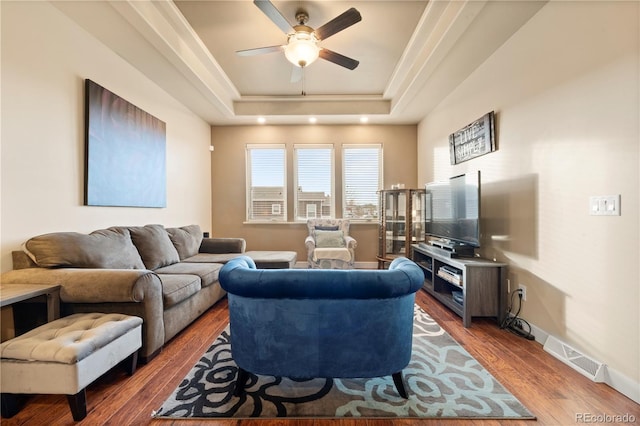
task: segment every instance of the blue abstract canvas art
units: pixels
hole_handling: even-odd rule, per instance
[[[159,208],[166,207],[166,124],[160,120],[87,78],[85,87],[85,205],[94,206],[148,207]]]

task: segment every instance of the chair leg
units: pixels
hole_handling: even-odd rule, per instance
[[[233,395],[238,397],[242,395],[244,392],[244,388],[247,381],[248,377],[249,376],[247,371],[239,367],[238,370],[238,376],[235,385],[234,391]]]
[[[392,376],[394,383],[399,394],[402,398],[407,399],[408,399],[408,395],[405,387],[404,380],[402,373],[402,371],[395,373]]]
[[[81,391],[74,395],[67,395],[67,399],[71,410],[74,421],[79,421],[85,418],[87,413],[86,408],[86,390],[82,389]]]

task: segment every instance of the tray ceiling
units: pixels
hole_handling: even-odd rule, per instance
[[[413,124],[418,122],[544,5],[545,1],[377,1],[273,1],[274,6],[294,25],[296,9],[304,8],[309,15],[308,25],[317,28],[351,7],[356,7],[362,16],[362,21],[322,41],[321,46],[361,61],[354,71],[320,59],[305,69],[303,81],[291,82],[292,66],[280,52],[248,57],[235,55],[237,50],[284,44],[287,36],[249,0],[218,1],[155,1],[118,0],[94,2],[53,2],[59,9],[212,125],[253,124],[260,115],[275,124],[305,124],[310,114],[318,117],[318,123],[344,124],[357,122],[362,115],[369,116],[369,123],[392,124]]]

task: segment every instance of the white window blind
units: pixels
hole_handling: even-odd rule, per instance
[[[334,151],[332,145],[294,145],[295,161],[295,207],[295,219],[301,221],[313,218],[335,218],[334,185]]]
[[[272,145],[259,145],[249,144],[246,149],[247,175],[247,221],[287,221],[286,178],[286,152],[284,144]]]
[[[343,145],[343,217],[352,220],[378,220],[378,192],[383,186],[382,178],[383,174],[382,147],[379,143],[374,145]]]

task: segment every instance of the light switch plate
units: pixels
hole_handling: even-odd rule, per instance
[[[620,195],[596,196],[591,196],[589,200],[589,209],[590,215],[599,215],[620,216]]]

